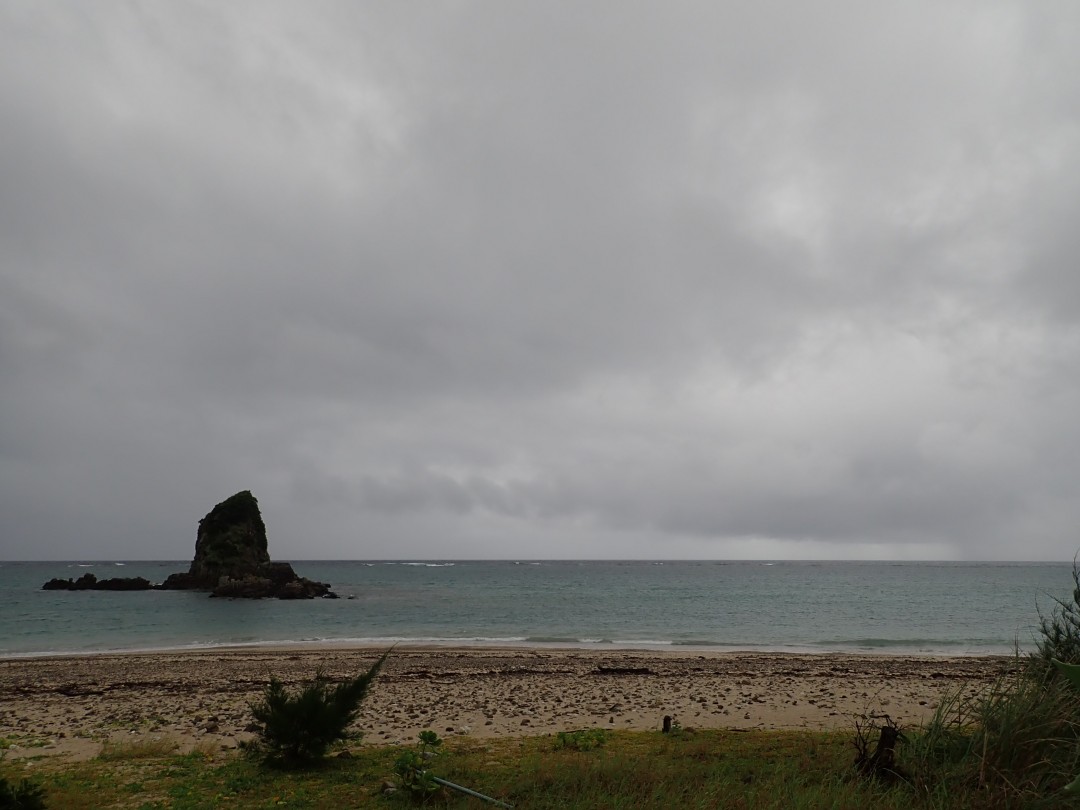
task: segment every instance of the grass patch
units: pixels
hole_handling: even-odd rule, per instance
[[[1059,680],[1048,679],[1041,670],[1023,670],[998,682],[985,692],[968,695],[958,692],[945,696],[930,723],[910,736],[903,752],[912,784],[919,793],[929,796],[969,795],[981,797],[983,802],[972,807],[1063,808],[1080,808],[1080,795],[1062,790],[1080,771],[1080,696]]]
[[[566,749],[578,751],[587,751],[602,747],[607,743],[609,732],[601,728],[592,728],[573,731],[558,732],[555,738],[554,745],[555,750]]]
[[[176,753],[179,748],[179,744],[175,739],[165,738],[150,738],[148,739],[120,740],[111,740],[104,743],[97,757],[98,761],[109,762],[164,758]]]
[[[951,785],[949,791],[922,792],[909,786],[886,787],[854,777],[851,733],[743,732],[717,730],[679,736],[650,732],[608,732],[602,746],[579,750],[571,746],[556,748],[556,736],[490,740],[452,739],[431,767],[438,776],[522,808],[853,808],[871,807],[898,810],[988,807],[978,786]],[[201,808],[323,808],[327,807],[406,808],[416,804],[405,789],[385,795],[383,783],[397,784],[395,762],[407,747],[362,747],[345,757],[331,757],[313,770],[288,772],[262,767],[253,758],[234,753],[151,754],[144,746],[112,749],[111,756],[67,765],[42,762],[27,770],[12,762],[5,769],[10,780],[31,774],[43,784],[48,807],[87,810],[94,808],[123,808],[194,810]],[[480,801],[441,789],[429,798],[429,807],[478,808]]]

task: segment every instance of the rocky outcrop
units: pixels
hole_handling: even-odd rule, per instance
[[[42,587],[46,590],[145,590],[149,589],[209,591],[215,597],[302,599],[318,597],[336,598],[328,585],[298,576],[289,563],[271,562],[268,551],[266,531],[257,501],[250,491],[242,491],[215,506],[199,523],[194,558],[188,571],[172,574],[160,585],[154,586],[142,577],[103,580],[99,582],[93,574],[85,574],[75,581],[53,578]]]
[[[66,590],[71,591],[94,590],[130,591],[143,590],[149,590],[155,586],[149,581],[142,577],[124,578],[111,578],[100,580],[92,573],[85,573],[76,580],[55,578],[50,580],[43,586],[43,590]]]
[[[250,491],[242,491],[215,506],[199,523],[194,558],[187,572],[170,575],[160,589],[186,589],[211,591],[211,596],[241,598],[268,598],[296,599],[333,596],[328,585],[298,576],[289,563],[273,563],[269,557],[266,532],[257,501]]]
[[[170,575],[162,587],[168,589],[214,590],[222,578],[240,578],[256,575],[260,567],[270,563],[265,526],[256,500],[250,491],[243,491],[216,505],[199,523],[194,558],[187,572]]]
[[[210,594],[215,597],[250,598],[276,597],[282,599],[301,599],[319,597],[336,598],[327,584],[317,582],[297,576],[289,563],[271,563],[261,566],[253,573],[238,577],[222,577]]]

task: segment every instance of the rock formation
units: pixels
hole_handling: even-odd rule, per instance
[[[255,574],[259,566],[270,563],[265,527],[256,500],[250,491],[243,491],[216,505],[199,523],[195,547],[195,555],[187,573],[171,574],[162,586],[167,589],[184,589],[213,590],[222,578],[238,578]]]
[[[194,558],[187,572],[172,574],[162,584],[154,586],[142,577],[99,580],[89,572],[76,580],[52,579],[42,587],[46,590],[187,590],[209,591],[211,596],[241,598],[260,598],[301,599],[319,597],[336,598],[328,585],[298,576],[289,563],[272,562],[268,554],[266,532],[257,501],[250,491],[242,491],[215,506],[199,523]]]
[[[257,501],[250,491],[242,491],[215,506],[199,523],[194,557],[188,572],[170,575],[159,588],[207,590],[214,596],[253,598],[272,597],[290,599],[333,596],[328,585],[297,576],[289,563],[272,563],[268,554],[266,532]]]
[[[55,578],[50,580],[43,586],[43,590],[68,590],[72,591],[91,590],[108,590],[121,591],[150,590],[153,586],[151,582],[142,577],[97,579],[95,575],[89,572],[84,574],[76,580]]]

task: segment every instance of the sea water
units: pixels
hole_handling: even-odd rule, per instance
[[[0,656],[327,642],[384,646],[401,643],[652,648],[818,652],[832,651],[969,655],[1012,652],[1033,647],[1040,613],[1052,611],[1055,599],[1072,598],[1072,563],[597,561],[294,561],[298,575],[330,583],[340,598],[295,601],[214,599],[203,593],[176,591],[110,592],[42,591],[44,581],[93,573],[99,578],[140,575],[156,583],[188,566],[187,562],[0,562]]]

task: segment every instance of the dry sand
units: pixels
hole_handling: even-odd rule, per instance
[[[412,742],[419,731],[430,728],[443,736],[466,735],[477,737],[545,734],[578,728],[656,729],[667,714],[688,728],[823,729],[853,726],[854,718],[869,711],[884,712],[905,727],[929,718],[946,689],[979,689],[1016,666],[1009,657],[935,657],[583,650],[399,647],[394,651],[364,704],[358,724],[367,743]],[[196,745],[231,748],[251,736],[249,703],[260,697],[272,674],[292,686],[321,673],[336,680],[364,672],[381,650],[324,648],[312,649],[247,649],[0,660],[0,737],[10,743],[8,757],[62,756],[81,759],[97,754],[105,741],[171,739],[187,750]]]

